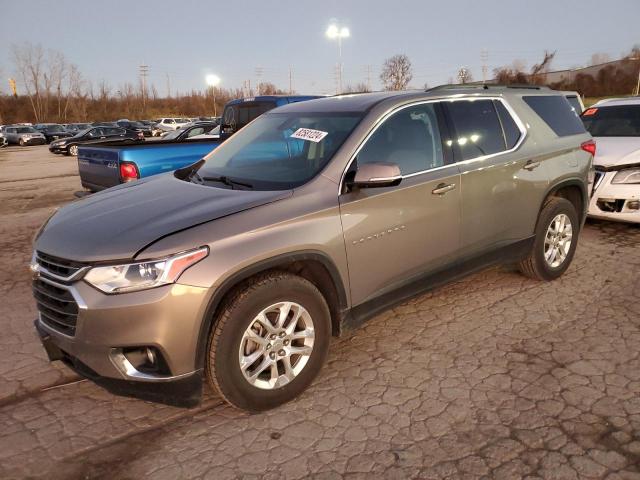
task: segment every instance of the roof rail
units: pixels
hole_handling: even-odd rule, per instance
[[[442,90],[448,90],[467,89],[474,88],[487,90],[491,88],[502,88],[525,89],[539,90],[544,89],[549,89],[549,87],[545,85],[519,84],[487,84],[489,83],[481,84],[476,83],[474,84],[447,84],[434,87],[425,90],[426,92],[430,92]]]

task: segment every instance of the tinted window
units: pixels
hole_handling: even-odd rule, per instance
[[[523,99],[559,137],[578,134],[585,133],[585,129],[577,113],[564,96],[554,95],[556,96],[524,96]]]
[[[243,127],[256,118],[266,112],[272,109],[276,106],[274,102],[255,102],[248,104],[239,104],[238,111],[237,130]]]
[[[389,117],[374,133],[360,151],[357,157],[358,164],[369,163],[391,163],[399,165],[402,175],[414,173],[442,166],[444,162],[441,138],[438,126],[435,104],[425,104],[403,109]]]
[[[584,112],[581,118],[586,128],[592,136],[605,137],[640,137],[640,105],[619,105],[617,106],[595,107],[589,108]]]
[[[505,140],[497,113],[492,100],[462,100],[445,103],[455,130],[454,142],[459,150],[463,160],[475,158],[500,152],[505,150]]]
[[[521,132],[518,127],[513,118],[501,101],[495,100],[494,102],[504,134],[506,142],[506,148],[509,150],[515,146],[521,135]]]
[[[567,100],[577,114],[583,113],[582,112],[582,106],[577,96],[566,96]]]

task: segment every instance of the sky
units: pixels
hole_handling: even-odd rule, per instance
[[[207,73],[221,77],[221,87],[241,87],[244,81],[268,81],[288,90],[290,71],[294,91],[304,94],[336,93],[335,69],[338,62],[338,44],[324,35],[332,20],[349,28],[351,36],[342,43],[343,86],[371,81],[372,89],[381,89],[379,75],[385,59],[398,53],[407,54],[413,65],[412,87],[436,86],[455,78],[461,66],[470,69],[475,80],[482,80],[482,52],[486,51],[488,70],[520,60],[530,67],[541,60],[545,50],[558,51],[551,69],[572,68],[588,64],[593,53],[604,53],[614,60],[640,42],[640,0],[459,0],[455,1],[411,0],[314,0],[211,1],[179,0],[130,1],[44,0],[0,0],[3,21],[0,27],[0,91],[8,92],[8,77],[15,77],[10,45],[29,42],[62,52],[92,82],[107,81],[115,90],[126,82],[138,83],[139,64],[149,65],[149,82],[164,96],[170,87],[172,93],[204,89]]]

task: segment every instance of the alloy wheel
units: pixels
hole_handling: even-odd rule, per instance
[[[547,230],[544,245],[544,257],[547,264],[552,268],[556,268],[562,265],[566,259],[569,253],[572,244],[573,230],[570,218],[565,214],[562,213],[555,216],[552,220]]]
[[[293,381],[305,367],[313,350],[315,335],[315,331],[312,318],[305,308],[295,302],[280,302],[264,309],[253,319],[250,325],[244,332],[239,349],[239,364],[244,377],[250,384],[258,388],[270,390],[279,388]]]

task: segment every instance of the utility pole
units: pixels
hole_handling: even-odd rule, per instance
[[[487,79],[487,75],[488,69],[487,65],[488,59],[488,52],[486,49],[482,49],[480,55],[482,63],[482,70],[483,84],[485,84]]]
[[[171,98],[171,82],[169,73],[166,73],[167,89],[167,97],[170,98]]]
[[[146,90],[147,92],[146,81],[149,70],[149,66],[142,63],[139,67],[139,73],[141,81],[142,89],[143,112],[147,111],[146,110]]]
[[[372,91],[371,82],[371,65],[366,65],[367,79],[367,89],[368,91]]]
[[[257,94],[261,96],[261,79],[264,72],[264,68],[259,66],[255,68],[255,74],[257,82],[256,84],[257,86]]]
[[[289,94],[293,94],[293,76],[292,67],[290,64],[289,69]]]

